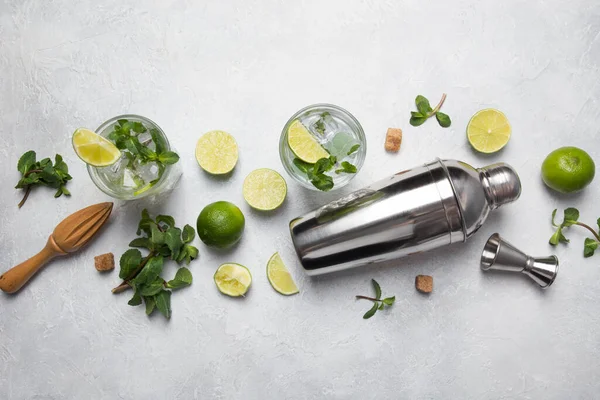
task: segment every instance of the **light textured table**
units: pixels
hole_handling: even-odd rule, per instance
[[[324,1],[238,0],[232,1],[0,0],[0,175],[5,188],[0,193],[2,270],[17,264],[41,248],[58,220],[84,206],[110,199],[95,188],[70,145],[71,132],[80,125],[94,128],[111,116],[136,112],[158,122],[180,153],[184,173],[175,192],[162,204],[118,203],[106,231],[80,253],[51,263],[17,295],[0,295],[0,397],[4,399],[513,399],[595,399],[600,395],[600,257],[582,258],[583,230],[571,230],[572,244],[553,249],[546,243],[552,232],[549,220],[552,209],[576,205],[589,222],[599,217],[600,177],[581,194],[563,197],[546,189],[540,179],[540,164],[548,152],[565,144],[583,147],[600,163],[600,4],[597,0],[501,1]],[[522,177],[523,191],[520,201],[497,211],[468,243],[366,269],[314,279],[305,276],[293,253],[287,225],[290,219],[356,188],[437,157],[458,159],[480,166],[502,160],[514,166]],[[119,256],[133,237],[141,208],[174,215],[178,222],[194,224],[201,207],[218,199],[238,203],[248,218],[242,244],[227,254],[208,249],[197,240],[201,256],[191,265],[195,284],[172,295],[172,320],[127,306],[128,294],[112,295],[109,291],[119,280],[116,272],[101,275],[93,269],[93,256],[110,250]],[[241,196],[242,179],[254,168],[269,167],[284,172],[278,157],[278,139],[285,121],[302,106],[325,101],[345,107],[361,121],[370,143],[364,168],[349,186],[333,194],[309,192],[288,179],[289,195],[282,209],[268,216],[251,211]],[[558,254],[562,267],[554,287],[542,292],[524,277],[482,273],[477,262],[485,239],[496,231],[534,255]],[[21,211],[15,207],[23,193],[14,189],[18,156],[32,148],[42,157],[62,153],[72,170],[71,198],[52,199],[52,190],[36,189]],[[198,168],[192,151],[199,134],[214,129],[228,130],[238,139],[241,157],[234,174],[227,180],[211,179]],[[474,111],[492,106],[505,111],[513,126],[513,137],[502,153],[486,157],[473,153],[465,138],[465,126]],[[217,266],[228,260],[248,265],[255,277],[246,299],[230,299],[219,294],[211,278]],[[443,130],[433,120],[416,129],[407,123],[417,93],[436,101],[444,91],[449,95],[443,110],[453,118],[452,127]],[[281,252],[302,292],[288,299],[273,292],[264,273],[267,259],[275,251]],[[355,294],[370,294],[370,278],[378,279],[385,294],[396,294],[397,304],[367,321],[361,318],[370,304],[354,300]],[[404,143],[399,155],[382,151],[387,127],[404,128]],[[413,281],[416,274],[433,274],[436,291],[428,297],[416,293]]]

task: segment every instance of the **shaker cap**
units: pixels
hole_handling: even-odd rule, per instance
[[[517,200],[520,196],[521,192],[521,185],[519,177],[513,168],[507,164],[503,163],[497,163],[479,169],[482,184],[489,200],[490,206],[494,209]]]

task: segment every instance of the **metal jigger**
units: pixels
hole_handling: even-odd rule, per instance
[[[545,289],[549,287],[554,281],[558,272],[559,262],[557,257],[553,255],[546,257],[539,257],[535,258],[525,254],[506,241],[502,239],[498,233],[494,233],[488,240],[485,245],[481,258],[481,269],[486,270],[497,270],[517,272],[521,272],[533,279],[539,286]]]

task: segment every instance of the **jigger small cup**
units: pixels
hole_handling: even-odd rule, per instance
[[[546,290],[554,281],[558,272],[559,263],[558,258],[554,255],[546,257],[532,257],[527,255],[502,238],[498,233],[494,233],[488,240],[484,247],[481,258],[481,269],[485,271],[492,270],[519,272],[528,276],[542,288]]]

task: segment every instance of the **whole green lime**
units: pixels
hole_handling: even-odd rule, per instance
[[[200,239],[208,246],[218,248],[226,248],[232,246],[240,240],[245,226],[245,219],[243,214],[237,206],[229,202],[223,201],[220,201],[207,205],[200,213],[197,220],[197,229]]]
[[[543,180],[548,187],[563,193],[569,193],[581,190],[587,186],[593,179],[595,175],[595,163],[588,153],[583,150],[576,147],[562,147],[553,151],[547,156],[542,165],[542,176]]]

